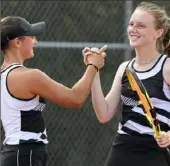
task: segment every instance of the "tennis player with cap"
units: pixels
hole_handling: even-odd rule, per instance
[[[89,63],[85,72],[81,79],[71,88],[69,88],[57,82],[49,77],[43,72],[38,69],[27,68],[24,65],[25,60],[33,58],[34,54],[33,49],[37,43],[36,36],[40,35],[44,30],[45,26],[45,22],[39,22],[31,25],[27,20],[18,16],[9,16],[1,19],[1,52],[2,50],[4,60],[1,67],[1,119],[4,131],[5,131],[5,139],[3,142],[1,157],[2,166],[46,166],[48,154],[47,148],[48,140],[46,129],[42,115],[45,105],[45,99],[52,101],[54,103],[67,108],[80,108],[86,100],[89,94],[93,79],[97,71],[101,69],[104,65],[104,61],[106,46],[101,49],[102,54],[98,56],[90,55],[88,57],[88,61]]]

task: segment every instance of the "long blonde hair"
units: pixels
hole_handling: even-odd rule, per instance
[[[141,2],[137,7],[136,9],[139,8],[147,11],[151,13],[155,19],[155,28],[158,29],[163,29],[164,31],[161,37],[157,40],[156,47],[159,52],[167,54],[170,58],[170,18],[167,13],[165,9],[156,4],[148,2]]]

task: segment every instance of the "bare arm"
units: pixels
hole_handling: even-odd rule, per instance
[[[102,55],[98,56],[95,56],[91,54],[87,56],[90,64],[87,68],[84,74],[78,82],[71,88],[65,86],[60,83],[57,82],[49,77],[43,72],[37,69],[18,68],[11,72],[10,72],[8,80],[8,87],[10,91],[15,96],[18,98],[26,99],[31,98],[36,95],[38,95],[47,99],[55,103],[65,107],[74,108],[79,108],[83,105],[87,98],[90,92],[92,83],[95,75],[97,71],[96,69],[101,69],[104,65],[104,58]],[[104,46],[103,51],[108,47]]]
[[[76,108],[80,108],[83,104],[87,98],[89,94],[91,85],[92,85],[93,79],[96,73],[96,69],[92,66],[88,66],[88,67],[82,78],[71,88],[69,88],[55,81],[46,75],[46,74],[39,70],[35,69],[28,71],[27,74],[25,72],[25,78],[27,78],[27,87],[31,93],[40,95],[41,96],[55,103],[65,107]]]
[[[156,136],[154,136],[159,146],[162,148],[168,147],[170,144],[170,131],[166,132],[164,131],[163,130],[159,136],[154,135]],[[170,67],[169,69],[170,63],[170,58],[168,58],[165,63],[163,70],[163,75],[166,82],[170,87]]]
[[[104,65],[104,58],[101,54],[100,56],[89,55],[89,62],[90,64],[94,64],[94,66],[92,65],[88,66],[84,74],[80,80],[71,88],[69,88],[53,80],[44,73],[39,70],[35,69],[28,72],[27,73],[27,77],[25,73],[25,78],[29,79],[25,82],[27,85],[27,89],[32,93],[37,95],[37,94],[53,102],[63,106],[65,107],[74,108],[79,108],[83,105],[87,98],[90,92],[91,86],[95,75],[97,71],[96,68],[101,69]],[[103,51],[108,47],[104,46]]]
[[[119,105],[120,101],[121,91],[121,82],[123,73],[127,64],[127,62],[125,62],[121,64],[117,71],[111,88],[109,92],[106,97],[104,97],[101,86],[99,74],[97,73],[92,85],[92,101],[95,112],[98,119],[101,123],[105,123],[109,121],[114,116],[118,109],[117,109]]]
[[[165,63],[163,71],[164,78],[168,85],[170,85],[170,66],[169,68],[170,64],[170,58],[168,58]]]

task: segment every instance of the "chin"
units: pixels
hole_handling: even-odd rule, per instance
[[[33,58],[34,56],[34,52],[31,52],[30,54],[30,58]]]
[[[34,54],[31,54],[33,55],[29,58],[33,58],[34,56]]]
[[[130,43],[130,46],[133,48],[137,48],[141,47],[141,44],[137,43]]]
[[[26,60],[33,58],[34,56],[34,54],[28,56],[24,59],[28,59]]]

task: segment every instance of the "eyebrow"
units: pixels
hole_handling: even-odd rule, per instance
[[[130,20],[129,22],[133,22],[145,24],[143,22],[139,21],[134,21]]]
[[[139,21],[139,23],[137,20],[136,23],[145,24],[145,23]],[[129,21],[129,24],[131,22],[135,22],[135,21],[131,21],[133,20]]]

